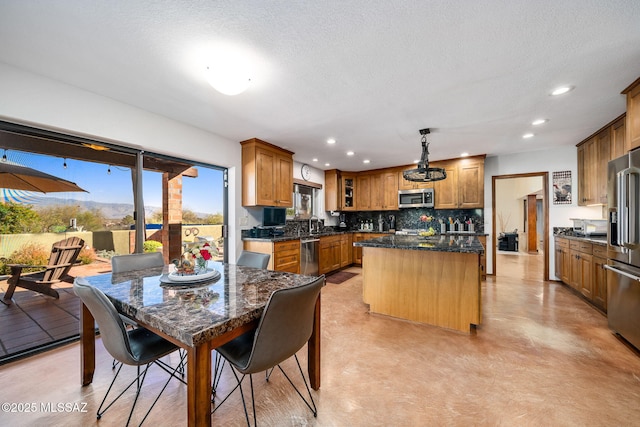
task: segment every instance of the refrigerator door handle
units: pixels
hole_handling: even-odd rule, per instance
[[[617,173],[616,177],[617,201],[617,228],[618,244],[623,247],[626,247],[628,229],[627,224],[627,189],[626,183],[629,170],[628,168]]]
[[[639,188],[637,184],[637,180],[640,175],[640,169],[634,168],[628,168],[618,172],[616,177],[617,183],[617,216],[618,214],[617,230],[619,245],[628,248],[634,248],[640,243],[638,221]]]
[[[629,278],[640,282],[640,277],[616,268],[609,265],[604,265],[604,268],[610,270],[615,273],[618,274],[622,275]]]

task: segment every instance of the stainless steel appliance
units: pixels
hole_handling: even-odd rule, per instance
[[[429,208],[434,207],[434,192],[433,188],[428,188],[424,189],[402,190],[398,190],[398,208],[412,208],[425,207]]]
[[[574,233],[581,236],[607,236],[607,219],[583,219],[571,218],[574,224],[573,229]]]
[[[301,239],[301,259],[300,274],[313,276],[318,275],[319,269],[319,264],[318,260],[319,252],[319,238],[307,238],[305,239]]]
[[[640,150],[634,150],[627,155],[609,162],[608,167],[608,243],[607,282],[607,314],[609,327],[640,350]]]

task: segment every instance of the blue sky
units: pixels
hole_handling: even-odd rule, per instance
[[[11,150],[7,150],[6,154],[9,161],[41,171],[73,182],[89,192],[47,193],[46,196],[41,193],[30,193],[39,197],[50,197],[109,203],[133,203],[131,175],[130,169],[117,166],[88,162],[71,159],[66,159],[67,167],[63,167],[65,159],[54,157]],[[183,177],[183,208],[191,210],[195,212],[211,214],[223,211],[223,173],[219,170],[198,166],[198,178]],[[156,172],[144,171],[143,178],[144,193],[143,197],[145,206],[162,207],[162,175]]]

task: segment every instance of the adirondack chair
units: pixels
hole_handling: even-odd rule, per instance
[[[85,241],[77,237],[70,237],[66,239],[53,244],[49,261],[47,266],[34,266],[44,268],[44,270],[39,272],[22,274],[23,268],[33,268],[33,265],[17,264],[10,264],[11,272],[11,277],[7,280],[8,288],[1,301],[7,305],[11,304],[13,295],[16,287],[20,287],[44,294],[55,298],[59,298],[58,292],[50,286],[63,281],[73,283],[73,278],[67,274],[74,264]]]

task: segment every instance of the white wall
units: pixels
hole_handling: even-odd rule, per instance
[[[507,155],[495,157],[487,157],[485,163],[485,232],[488,233],[486,253],[487,257],[487,272],[493,274],[493,247],[494,231],[492,227],[492,217],[493,213],[492,204],[492,176],[539,172],[549,172],[549,178],[548,186],[552,189],[552,172],[571,170],[573,194],[577,194],[577,149],[573,146],[565,146],[552,150],[545,150]],[[571,205],[553,205],[552,195],[547,195],[549,207],[549,233],[547,237],[549,241],[549,269],[550,279],[554,279],[554,259],[552,255],[555,250],[553,238],[553,227],[571,227],[573,224],[570,218],[602,218],[602,207],[578,207],[575,198]]]
[[[229,168],[229,259],[234,260],[242,248],[238,221],[243,217],[241,203],[241,147],[238,141],[231,141],[209,132],[105,97],[0,63],[0,120],[30,125],[35,127],[56,130],[64,133],[83,136],[187,159],[191,159]]]

